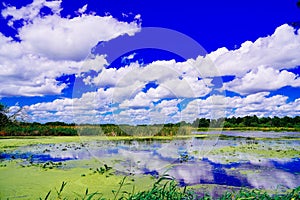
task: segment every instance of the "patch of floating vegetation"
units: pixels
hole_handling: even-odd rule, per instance
[[[26,137],[28,136],[20,137],[0,137],[0,151],[4,152],[8,150],[14,150],[19,147],[25,146],[29,146],[45,144],[49,144],[72,143],[82,143],[94,141],[142,141],[169,140],[180,139],[201,138],[205,138],[209,136],[206,134],[200,134],[196,135],[192,135],[172,136],[119,136],[115,137],[111,136],[46,136]]]
[[[64,194],[67,199],[75,199],[74,191],[83,194],[87,187],[92,191],[98,191],[101,187],[101,193],[109,198],[114,197],[111,192],[112,188],[116,188],[116,184],[122,180],[123,176],[115,174],[113,169],[110,168],[110,166],[104,165],[98,161],[94,160],[89,160],[77,162],[78,161],[67,161],[62,163],[62,165],[59,163],[49,162],[36,164],[24,163],[24,160],[17,159],[15,160],[9,160],[1,162],[0,173],[1,174],[0,181],[0,199],[13,199],[22,197],[22,199],[37,199],[42,196],[44,196],[54,185],[58,188],[60,183],[64,181],[69,182],[65,189]],[[151,176],[139,175],[133,175],[129,178],[131,179],[136,191],[140,191],[150,187],[154,180]],[[125,189],[129,189],[127,186]]]
[[[255,156],[261,158],[295,158],[299,157],[300,153],[300,146],[298,145],[288,145],[284,142],[283,144],[279,143],[276,146],[272,143],[265,143],[267,142],[259,143],[254,141],[254,143],[250,144],[246,144],[234,146],[227,146],[213,149],[210,153],[210,155],[217,155],[221,157],[228,158],[232,158],[234,162],[235,160],[236,162],[236,158],[243,158],[241,157],[247,158],[247,154],[249,158],[250,157]]]

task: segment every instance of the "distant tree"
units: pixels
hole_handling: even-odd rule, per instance
[[[271,121],[272,121],[272,126],[275,127],[280,127],[280,118],[276,116],[274,117],[273,117]]]
[[[23,107],[17,106],[12,107],[8,107],[2,103],[0,101],[0,129],[2,129],[5,127],[6,127],[11,124],[15,124],[23,121],[27,118],[27,116],[25,112],[22,111],[24,111]]]
[[[247,116],[243,117],[243,124],[247,127],[249,127],[251,124],[251,117],[250,116]]]
[[[199,120],[199,124],[198,127],[209,127],[210,123],[210,120],[208,119],[202,118]]]
[[[242,123],[243,122],[243,118],[239,117],[237,118],[236,119],[236,124],[238,124],[238,125]]]
[[[259,118],[258,122],[259,120],[259,125],[264,127],[268,127],[271,126],[272,122],[270,117],[261,117],[263,118]]]
[[[292,127],[293,125],[293,124],[292,120],[293,122],[292,118],[291,118],[287,116],[286,116],[282,118],[281,121],[280,126]]]
[[[8,108],[4,105],[1,103],[0,104],[0,130],[2,129],[9,124],[10,121],[8,115],[7,117]]]
[[[255,115],[253,116],[251,116],[250,119],[250,126],[255,127],[257,127],[259,122],[259,120],[257,116]]]
[[[224,123],[224,127],[227,128],[234,127],[234,124],[232,124],[228,121],[225,121]]]
[[[18,105],[11,107],[7,109],[7,115],[10,121],[15,122],[24,122],[27,118],[28,117],[26,113],[24,112],[24,108],[20,106],[16,106]]]
[[[197,118],[198,119],[194,120],[192,124],[191,124],[193,127],[198,128],[209,127],[210,125],[210,119],[202,118],[201,119]]]
[[[69,125],[64,122],[61,122],[57,121],[55,122],[49,122],[45,123],[45,125],[54,126],[65,126]]]
[[[237,124],[237,118],[233,116],[234,117],[228,118],[226,118],[227,125],[228,124]],[[224,123],[224,125],[225,125],[225,124]]]
[[[295,116],[297,117],[293,118],[293,123],[294,127],[300,127],[300,116]]]

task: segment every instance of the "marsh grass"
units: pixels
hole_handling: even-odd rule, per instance
[[[124,188],[125,186],[129,186],[132,184],[127,180],[128,176],[123,177],[123,178],[119,183],[117,189],[112,190],[113,196],[112,200],[211,200],[215,199],[220,200],[300,200],[300,186],[283,194],[275,194],[269,195],[266,191],[255,189],[251,190],[243,188],[238,191],[225,191],[220,197],[214,198],[207,193],[200,195],[194,190],[180,187],[173,178],[168,175],[164,175],[158,179],[149,190],[142,191],[135,193],[134,188],[136,187],[132,186],[132,191],[128,192],[128,187]],[[73,193],[76,195],[75,200],[110,200],[109,198],[105,198],[102,193],[96,192],[89,193],[88,187],[84,194]],[[53,199],[61,200],[65,200],[69,199],[63,196],[63,191],[67,183],[63,181],[59,190],[56,190],[56,197]],[[40,200],[50,200],[51,189],[44,198],[40,198]]]
[[[191,191],[192,190],[187,190],[185,186],[183,189],[179,187],[177,183],[173,180],[161,184],[157,181],[150,190],[144,191],[132,195],[127,199],[130,200],[162,200],[166,199],[179,200],[189,200],[196,199],[196,194]]]

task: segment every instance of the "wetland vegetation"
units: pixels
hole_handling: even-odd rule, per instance
[[[164,199],[181,200],[210,200],[214,198],[209,193],[198,194],[193,190],[191,188],[187,189],[187,187],[181,188],[178,185],[172,178],[165,176],[160,177],[153,185],[150,189],[134,193],[134,189],[130,192],[123,190],[123,185],[129,185],[132,183],[125,182],[127,177],[125,176],[119,183],[119,188],[116,190],[112,190],[113,195],[114,195],[113,199],[124,200],[160,200]],[[217,199],[222,200],[226,200],[233,199],[231,200],[254,199],[283,200],[295,200],[300,198],[300,187],[298,187],[285,192],[281,194],[273,194],[271,195],[264,191],[256,189],[250,190],[245,189],[241,189],[236,191],[226,191],[220,195]],[[84,194],[77,194],[78,198],[74,199],[91,199],[106,200],[102,193],[96,192],[89,193],[87,188]],[[57,191],[57,199],[62,199],[62,194],[63,190],[67,183],[63,182],[61,186],[59,191]],[[51,189],[47,194],[44,199],[47,200],[51,193]]]
[[[21,122],[9,117],[5,112],[1,112],[0,129],[0,199],[149,199],[295,199],[299,199],[300,171],[300,121],[298,116],[293,118],[287,117],[259,118],[255,116],[238,118],[228,118],[216,120],[202,119],[197,119],[192,123],[183,122],[175,124],[138,125],[134,126],[126,125],[103,124],[99,125],[87,124],[76,125],[59,122],[50,122],[45,124]]]

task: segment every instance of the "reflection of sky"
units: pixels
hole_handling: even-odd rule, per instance
[[[253,187],[257,188],[261,188],[275,190],[281,185],[286,187],[289,188],[294,188],[300,185],[300,177],[299,175],[295,175],[281,170],[273,169],[271,170],[265,170],[258,173],[250,173],[246,175],[248,181]]]
[[[35,162],[55,161],[80,160],[95,158],[100,159],[106,159],[105,162],[120,172],[128,172],[136,174],[150,174],[154,175],[166,173],[176,178],[181,185],[191,185],[203,183],[237,186],[246,186],[258,188],[275,189],[280,185],[288,188],[292,188],[300,185],[300,159],[279,158],[271,159],[258,157],[252,154],[237,152],[233,155],[227,154],[221,154],[213,155],[209,153],[211,148],[218,148],[228,146],[244,145],[248,142],[244,139],[228,140],[215,140],[187,139],[185,140],[159,141],[97,141],[85,142],[84,144],[74,143],[27,146],[19,148],[10,154],[8,153],[0,155],[1,159],[8,159],[12,157],[26,159]],[[276,142],[260,140],[259,143],[265,146],[265,148],[269,147],[282,149],[287,148],[287,145],[299,145],[299,141],[287,141],[281,140]],[[221,160],[234,160],[234,162],[226,164]]]
[[[181,184],[186,184],[191,185],[198,184],[201,182],[214,182],[213,169],[213,167],[209,164],[205,162],[199,162],[196,164],[184,164],[176,165],[170,169],[167,173],[172,176],[176,178]]]

